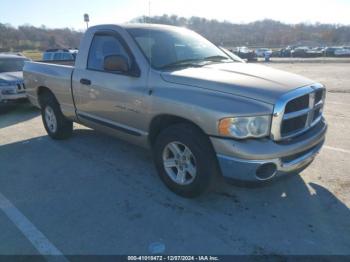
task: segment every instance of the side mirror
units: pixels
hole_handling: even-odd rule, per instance
[[[109,55],[111,56],[106,56],[104,59],[104,70],[109,71],[124,72],[124,73],[129,71],[130,67],[129,66],[128,60],[123,56],[117,55]]]

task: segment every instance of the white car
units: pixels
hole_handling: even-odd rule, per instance
[[[255,50],[255,55],[256,53],[257,57],[265,57],[265,53],[266,53],[271,56],[272,52],[272,50],[267,48],[259,48]]]
[[[25,90],[25,86],[23,80],[23,72],[24,62],[30,60],[20,55],[4,54],[0,54],[0,102],[4,102],[13,101],[21,99],[25,99],[27,98]]]
[[[334,51],[334,55],[337,56],[350,56],[350,47],[342,47],[344,48],[340,48]]]

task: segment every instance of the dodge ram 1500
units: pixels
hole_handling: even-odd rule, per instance
[[[327,126],[322,114],[325,98],[325,86],[297,75],[255,64],[247,64],[227,53],[196,33],[183,28],[161,25],[139,24],[120,25],[100,25],[89,28],[82,39],[76,61],[71,64],[25,62],[24,76],[28,96],[31,102],[41,109],[43,123],[49,136],[55,139],[68,138],[72,133],[74,121],[92,128],[104,131],[131,142],[151,149],[160,178],[173,192],[186,197],[194,197],[206,190],[217,175],[243,181],[267,181],[279,176],[299,173],[310,164],[324,143]]]

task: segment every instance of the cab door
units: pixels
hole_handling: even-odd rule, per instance
[[[73,75],[73,81],[72,81],[78,118],[82,121],[95,122],[93,123],[115,129],[130,134],[139,135],[143,128],[142,123],[143,102],[146,91],[147,85],[145,77],[141,77],[137,64],[133,55],[123,39],[117,32],[111,31],[99,31],[94,34],[89,51],[88,56],[86,69],[76,69]],[[112,55],[116,55],[124,57],[128,63],[128,72],[112,72],[105,70],[104,63],[105,58]]]

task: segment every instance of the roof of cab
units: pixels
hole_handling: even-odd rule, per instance
[[[154,29],[155,30],[164,30],[168,31],[171,30],[175,30],[184,29],[181,27],[169,25],[158,24],[138,23],[126,23],[124,24],[103,24],[90,27],[90,28],[101,29],[105,28],[106,26],[110,27],[111,26],[115,26],[126,29],[146,29],[150,30]]]

